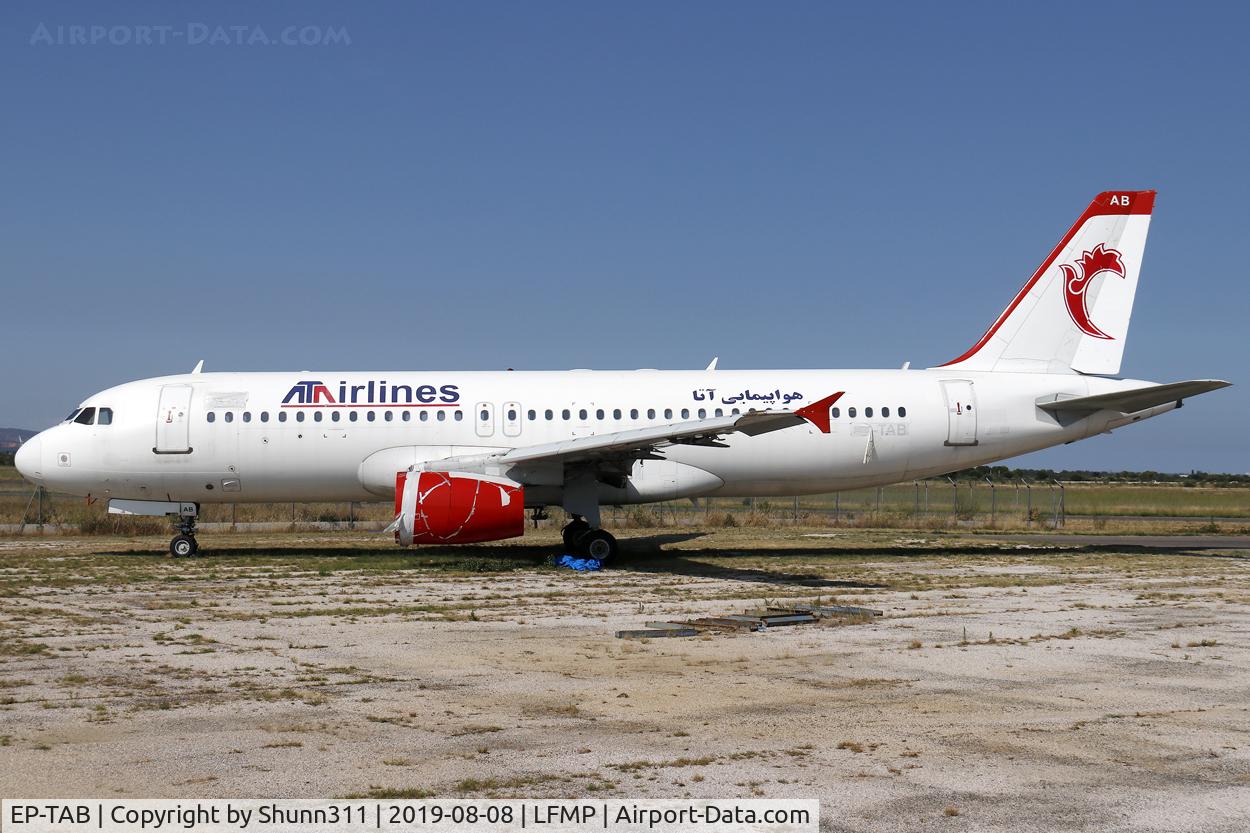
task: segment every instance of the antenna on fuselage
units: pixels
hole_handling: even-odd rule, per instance
[[[191,372],[191,374],[200,374],[202,371],[204,363],[204,359],[200,359],[197,363]]]
[[[717,356],[712,359],[705,369],[707,371],[713,371],[717,369],[719,357]]]

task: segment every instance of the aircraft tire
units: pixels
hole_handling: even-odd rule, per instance
[[[599,529],[585,532],[578,542],[578,549],[587,556],[606,563],[614,559],[618,553],[619,547],[615,537],[605,530]]]
[[[589,524],[583,520],[578,518],[569,522],[562,530],[562,539],[566,550],[572,551],[577,550],[581,537],[591,530]]]
[[[183,534],[178,534],[172,539],[169,548],[171,554],[175,557],[187,557],[194,556],[198,550],[198,545],[194,537]]]

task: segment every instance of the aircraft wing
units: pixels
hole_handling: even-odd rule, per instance
[[[718,445],[720,437],[734,432],[752,436],[802,424],[805,420],[794,412],[769,410],[726,417],[712,418],[576,438],[553,443],[516,448],[501,455],[496,459],[505,465],[554,460],[573,461],[606,456],[633,455],[672,445]]]
[[[812,424],[826,434],[829,430],[829,409],[843,393],[839,392],[796,410],[749,411],[740,415],[717,417],[574,438],[558,442],[520,447],[496,454],[449,458],[426,463],[425,468],[471,467],[465,464],[487,464],[493,468],[505,468],[538,463],[579,463],[631,459],[645,459],[661,448],[674,445],[721,446],[720,437],[736,433],[754,436],[807,423]]]
[[[1064,411],[1088,411],[1110,410],[1124,413],[1133,413],[1150,408],[1175,402],[1179,403],[1182,399],[1230,386],[1229,382],[1218,380],[1190,380],[1089,396],[1045,400],[1036,402],[1038,407],[1051,412]]]

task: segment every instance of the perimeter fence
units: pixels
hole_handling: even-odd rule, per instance
[[[935,478],[876,488],[795,497],[717,498],[684,499],[644,505],[604,508],[604,526],[622,529],[659,528],[810,527],[942,529],[1070,529],[1074,531],[1129,529],[1237,530],[1250,528],[1250,488],[1070,483],[1055,481],[980,482]],[[0,533],[53,532],[163,534],[170,527],[166,519],[124,517],[106,514],[103,502],[35,490],[19,482],[0,483]],[[391,501],[360,502],[203,504],[199,525],[214,530],[382,529],[393,517]],[[565,513],[554,508],[531,526],[542,529],[562,526]]]

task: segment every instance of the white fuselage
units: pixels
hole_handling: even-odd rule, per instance
[[[842,390],[826,434],[807,424],[756,436],[727,435],[723,447],[676,445],[661,449],[662,459],[637,461],[623,486],[600,484],[600,502],[609,505],[708,495],[744,496],[816,493],[878,485],[949,472],[1084,438],[1174,408],[1174,403],[1130,416],[1104,410],[1063,423],[1035,403],[1045,395],[1087,396],[1138,387],[1146,383],[1071,374],[981,372],[934,370],[573,371],[543,372],[197,373],[131,382],[89,397],[81,406],[111,409],[110,425],[63,423],[39,434],[25,446],[19,464],[25,474],[50,489],[97,498],[213,502],[371,500],[392,497],[396,473],[421,462],[756,410],[794,409]],[[548,481],[527,484],[526,505],[560,504],[562,481],[556,472]]]

